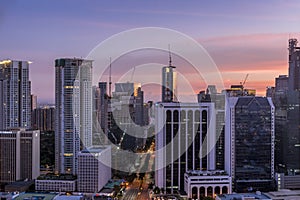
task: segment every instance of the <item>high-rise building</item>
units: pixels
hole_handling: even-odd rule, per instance
[[[166,66],[162,68],[162,102],[170,102],[177,101],[177,73],[173,70],[177,67],[173,66],[172,67],[171,58],[170,59],[169,66]]]
[[[4,112],[3,108],[4,110],[3,105],[3,82],[0,78],[0,95],[1,93],[0,98],[0,130],[3,130],[4,128],[4,117],[3,112]]]
[[[198,94],[198,102],[211,102],[214,107],[215,111],[216,123],[216,149],[215,147],[216,153],[216,169],[219,170],[224,170],[224,166],[225,162],[224,160],[225,152],[225,144],[224,146],[225,138],[225,113],[226,99],[226,95],[224,94],[217,93],[217,90],[215,85],[208,85],[206,92],[202,91]]]
[[[216,158],[215,152],[216,134],[216,121],[213,103],[208,102],[198,103],[178,103],[173,102],[169,103],[157,103],[155,107],[156,111],[155,136],[156,145],[155,166],[156,171],[155,176],[155,182],[158,187],[163,188],[172,193],[176,190],[184,191],[184,174],[189,170],[215,170]]]
[[[100,126],[104,134],[107,135],[108,127],[108,100],[107,87],[107,83],[105,82],[99,82],[100,95],[99,108],[99,112],[100,114],[98,119],[100,123]]]
[[[225,140],[225,146],[230,148],[225,149],[225,170],[232,178],[234,185],[234,191],[241,192],[252,190],[257,191],[255,190],[265,191],[274,189],[274,148],[275,128],[274,124],[275,110],[271,98],[251,96],[242,96],[240,97],[231,97],[228,101],[226,121]]]
[[[300,147],[299,149],[300,143],[300,106],[299,108],[300,102],[300,47],[296,44],[298,43],[297,39],[293,38],[289,40],[289,70],[288,83],[287,106],[287,124],[288,122],[287,131],[285,137],[284,146],[285,150],[283,155],[284,159],[283,163],[286,167],[287,173],[291,175],[296,174],[300,174]]]
[[[296,45],[298,43],[297,39],[293,38],[291,39],[289,39],[289,49],[288,47],[289,53],[289,59],[288,57],[289,63],[289,74],[288,87],[290,91],[300,90],[300,78],[299,80],[300,74],[300,47]]]
[[[37,108],[37,96],[32,94],[31,97],[31,109],[32,111]]]
[[[56,76],[55,93],[56,115],[55,146],[55,171],[61,173],[69,173],[76,174],[77,164],[77,155],[80,150],[84,148],[92,145],[92,60],[87,60],[74,58],[64,58],[55,60],[55,71]]]
[[[77,190],[80,192],[86,192],[90,193],[99,192],[106,184],[110,180],[111,176],[111,146],[94,146],[79,152],[78,157],[78,186]]]
[[[34,179],[38,177],[40,173],[40,133],[38,130],[32,131],[27,131],[24,129],[16,129],[9,131],[0,131],[0,183],[9,183],[14,181],[27,179],[30,180]]]
[[[267,95],[267,97],[271,97],[275,107],[275,171],[278,172],[286,172],[286,158],[288,158],[288,152],[287,143],[288,139],[287,137],[288,133],[287,108],[288,102],[287,98],[288,90],[288,76],[286,75],[278,75],[280,76],[275,78],[275,87],[274,87],[272,95]]]
[[[275,78],[275,88],[276,92],[281,91],[285,91],[285,93],[288,89],[288,85],[289,79],[287,75],[279,75],[279,77]]]
[[[2,121],[0,129],[5,130],[3,129],[18,128],[16,127],[31,128],[31,83],[29,79],[29,67],[30,61],[2,60],[0,62],[0,66],[1,94],[1,100],[0,109],[2,113],[1,117]]]
[[[46,107],[38,108],[34,109],[32,115],[32,128],[35,129],[42,131],[55,131],[55,109],[54,107],[44,106]]]

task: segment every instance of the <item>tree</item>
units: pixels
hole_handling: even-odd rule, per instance
[[[148,189],[153,190],[154,185],[152,181],[150,184],[149,182]]]
[[[153,190],[154,193],[156,194],[160,194],[160,188],[156,186],[155,187]]]

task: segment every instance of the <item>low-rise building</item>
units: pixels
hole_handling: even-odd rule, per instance
[[[187,193],[188,197],[188,198],[199,199],[202,197],[207,196],[214,197],[219,194],[230,194],[232,191],[232,181],[230,176],[222,170],[206,171],[201,171],[197,170],[195,171],[187,171],[185,174],[185,192]]]
[[[90,193],[99,192],[111,178],[111,146],[94,146],[82,151],[78,153],[78,192],[85,192]]]
[[[18,128],[15,129],[11,129],[7,131],[0,131],[0,162],[1,160],[0,169],[0,183],[11,183],[20,180],[32,180],[37,178],[40,174],[40,130],[29,130]]]
[[[46,174],[48,175],[38,177],[37,181],[36,179],[35,182],[35,190],[38,191],[45,191],[64,192],[74,192],[76,189],[76,176],[69,174],[63,174],[59,175],[51,174]]]
[[[289,189],[296,190],[294,189],[300,190],[300,175],[285,175],[282,173],[277,173],[275,177],[277,185],[278,190],[283,189]]]
[[[282,190],[271,192],[266,193],[267,196],[271,198],[269,199],[276,200],[295,200],[300,199],[300,190],[296,190],[282,189]]]
[[[256,193],[241,193],[235,194],[225,194],[217,195],[215,199],[218,200],[273,200],[266,195],[261,193],[262,192],[257,191]]]
[[[9,184],[5,185],[5,192],[24,192],[28,190],[34,183],[34,180],[29,181],[25,180],[26,181],[19,181],[13,182]],[[2,200],[1,197],[0,199]]]

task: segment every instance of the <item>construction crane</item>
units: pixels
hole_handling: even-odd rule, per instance
[[[245,95],[244,92],[244,86],[246,82],[249,75],[250,74],[246,74],[246,76],[243,82],[240,82],[240,83],[242,90],[242,95],[244,96]]]
[[[244,88],[244,85],[246,82],[249,75],[250,74],[247,74],[243,82],[240,82],[240,83]]]
[[[134,65],[133,70],[131,76],[131,77],[130,81],[133,82],[133,79],[136,67]]]

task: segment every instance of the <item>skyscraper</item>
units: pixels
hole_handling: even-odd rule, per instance
[[[0,123],[0,129],[7,129],[19,127],[27,128],[31,128],[31,83],[29,80],[29,66],[30,62],[28,61],[4,60],[0,62],[0,73],[1,99],[2,103],[0,105],[2,123]]]
[[[32,131],[25,131],[25,129],[17,129],[10,131],[0,131],[0,183],[8,183],[23,179],[27,179],[31,180],[37,178],[40,173],[40,133],[38,130]]]
[[[177,80],[177,73],[173,70],[177,67],[173,66],[172,67],[171,57],[170,55],[170,57],[169,66],[166,66],[162,68],[162,102],[170,102],[177,101],[177,83],[176,78]]]
[[[300,47],[297,46],[298,41],[294,38],[290,39],[289,40],[289,46],[288,51],[289,49],[289,59],[288,57],[289,63],[289,82],[288,84],[289,90],[293,91],[296,90],[300,90],[300,78],[299,80],[300,74]]]
[[[225,149],[225,169],[233,179],[235,191],[240,192],[244,192],[250,190],[255,190],[266,191],[274,189],[274,128],[274,120],[275,110],[272,102],[270,98],[250,96],[244,96],[240,97],[230,97],[227,109],[225,137],[225,146],[230,148]]]
[[[222,94],[218,93],[215,85],[208,85],[206,92],[206,94],[204,91],[200,91],[198,95],[198,102],[212,102],[212,107],[213,105],[215,110],[216,124],[216,141],[217,139],[216,146],[216,169],[220,170],[224,170],[224,160],[225,148],[224,143],[225,135],[224,137],[225,131],[225,114],[226,98],[226,94]]]
[[[289,72],[288,83],[287,106],[287,119],[288,127],[287,134],[285,137],[284,145],[285,149],[284,156],[284,163],[286,167],[289,174],[300,174],[300,114],[300,106],[299,108],[300,102],[300,47],[297,45],[298,43],[297,39],[293,38],[289,40]]]
[[[155,108],[156,112],[155,121],[156,143],[155,168],[156,166],[155,182],[157,186],[165,188],[167,191],[172,193],[176,190],[184,191],[184,174],[189,170],[215,170],[215,151],[214,147],[216,140],[215,110],[212,102],[198,103],[178,103],[172,102],[170,103],[157,103]]]
[[[106,136],[107,135],[108,125],[107,121],[108,119],[108,102],[107,87],[107,83],[105,82],[99,82],[100,95],[99,108],[100,114],[98,119],[100,123],[100,126]]]
[[[56,119],[55,142],[55,172],[76,174],[77,166],[77,155],[79,150],[92,145],[92,69],[92,61],[88,60],[73,58],[75,59],[65,58],[55,60],[56,81],[55,88]]]

